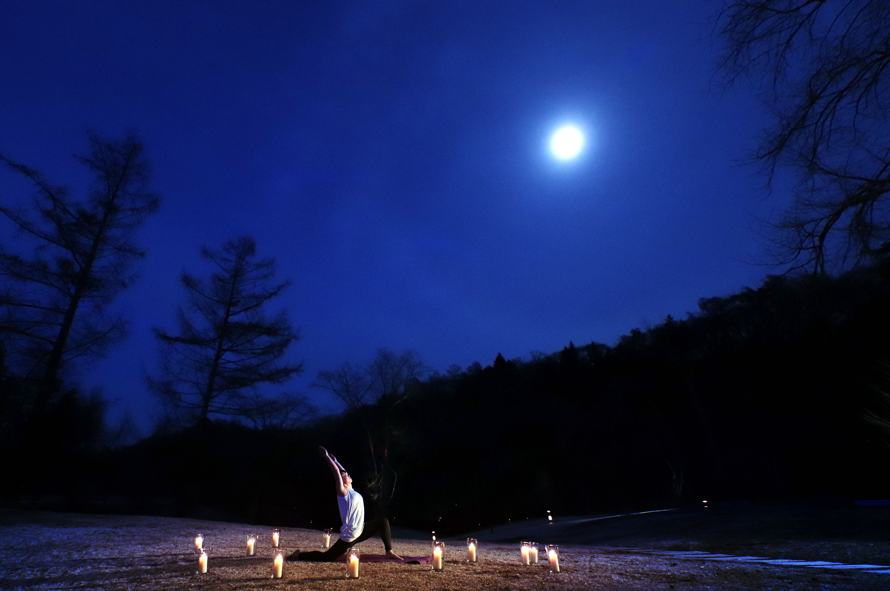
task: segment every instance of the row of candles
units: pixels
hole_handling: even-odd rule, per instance
[[[247,541],[247,556],[255,556],[257,535],[249,535]],[[280,548],[282,539],[281,533],[279,529],[274,529],[271,537],[272,541],[272,548]],[[331,528],[323,531],[323,546],[326,550],[330,546],[332,532]],[[204,547],[204,535],[199,533],[195,539],[195,545],[196,549],[199,553],[203,551]]]
[[[272,536],[272,547],[277,550],[273,559],[272,578],[279,579],[283,577],[284,554],[281,548],[281,537],[280,530],[274,529]],[[538,544],[534,542],[521,542],[520,547],[521,564],[525,566],[538,564],[539,557]],[[347,572],[347,578],[359,578],[360,550],[354,547],[349,549],[346,556]],[[445,542],[436,540],[434,535],[432,562],[432,570],[436,572],[442,572],[444,568]],[[201,533],[195,537],[195,549],[200,553],[198,567],[198,572],[206,575],[208,568],[208,557],[204,544],[204,537]],[[547,545],[545,548],[548,558],[551,573],[559,573],[559,550],[557,545]],[[467,538],[467,562],[474,564],[478,562],[478,541],[473,538]],[[250,535],[247,540],[247,556],[254,556],[256,551],[256,535]],[[330,548],[331,534],[332,530],[324,530],[322,540],[322,544],[325,549]]]
[[[279,529],[274,529],[271,537],[273,549],[277,549],[273,562],[273,578],[281,579],[283,575],[284,557],[284,552],[281,548],[282,537]],[[204,544],[204,535],[199,533],[195,539],[195,550],[199,553],[198,574],[206,574],[208,569],[208,556]],[[257,543],[257,535],[250,535],[247,539],[247,556],[255,556]],[[332,530],[328,529],[323,532],[323,547],[326,549],[330,547],[330,543]]]

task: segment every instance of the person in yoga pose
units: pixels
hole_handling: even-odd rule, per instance
[[[390,527],[388,520],[384,516],[365,523],[363,497],[352,487],[353,481],[351,477],[334,456],[323,447],[319,445],[319,452],[324,458],[335,477],[336,494],[342,523],[339,539],[326,551],[295,552],[287,557],[288,560],[313,561],[324,562],[333,561],[342,556],[353,546],[372,537],[380,535],[388,558],[401,560],[400,556],[393,552]]]

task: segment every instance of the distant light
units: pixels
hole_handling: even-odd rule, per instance
[[[558,129],[551,138],[550,147],[552,155],[559,160],[569,160],[574,158],[580,153],[584,146],[585,140],[584,136],[580,129],[571,125],[567,125]]]

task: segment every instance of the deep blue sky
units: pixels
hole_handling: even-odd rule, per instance
[[[114,138],[136,131],[153,166],[153,188],[163,196],[162,210],[143,227],[139,239],[150,255],[140,264],[140,283],[116,302],[132,316],[131,337],[82,376],[87,384],[103,386],[119,413],[129,409],[146,425],[153,405],[140,376],[155,369],[152,325],[175,330],[174,314],[183,297],[178,278],[183,271],[205,274],[198,250],[247,233],[257,239],[260,255],[277,259],[279,276],[295,282],[282,301],[303,336],[290,352],[307,370],[287,388],[326,398],[308,387],[318,371],[372,359],[376,348],[415,349],[429,366],[443,372],[450,364],[491,363],[499,352],[511,359],[597,341],[612,345],[622,334],[695,311],[698,299],[756,287],[768,269],[749,262],[762,251],[757,219],[769,216],[783,196],[766,197],[756,169],[742,164],[767,116],[754,95],[742,89],[723,92],[713,69],[721,48],[711,23],[720,3],[703,1],[480,1],[154,2],[13,0],[3,3],[0,40],[0,152],[44,172],[53,182],[82,189],[85,178],[70,154],[86,151],[89,130]],[[546,150],[549,132],[569,119],[586,129],[589,143],[580,159],[556,164]],[[27,197],[3,172],[0,198],[11,203]]]

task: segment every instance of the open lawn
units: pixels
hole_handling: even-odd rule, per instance
[[[384,589],[394,591],[457,590],[670,589],[686,590],[775,589],[842,589],[873,590],[890,588],[890,507],[849,505],[723,506],[620,516],[558,517],[552,526],[542,519],[519,521],[469,534],[480,539],[479,564],[466,564],[465,537],[447,540],[445,572],[433,573],[429,565],[386,563],[363,564],[359,580],[348,580],[344,563],[285,563],[283,580],[273,580],[270,527],[164,517],[91,515],[0,509],[0,588],[38,590],[101,589],[164,590],[306,589],[315,590]],[[521,566],[518,539],[560,544],[561,574],[550,574],[544,554],[539,565]],[[321,545],[320,531],[282,528],[285,549],[316,549]],[[425,555],[431,550],[425,535],[396,530],[395,550],[403,555]],[[209,573],[199,576],[193,538],[199,532],[204,535],[209,557]],[[246,557],[246,539],[250,533],[260,534],[256,557]],[[372,540],[360,545],[365,554],[383,553],[382,543]]]

